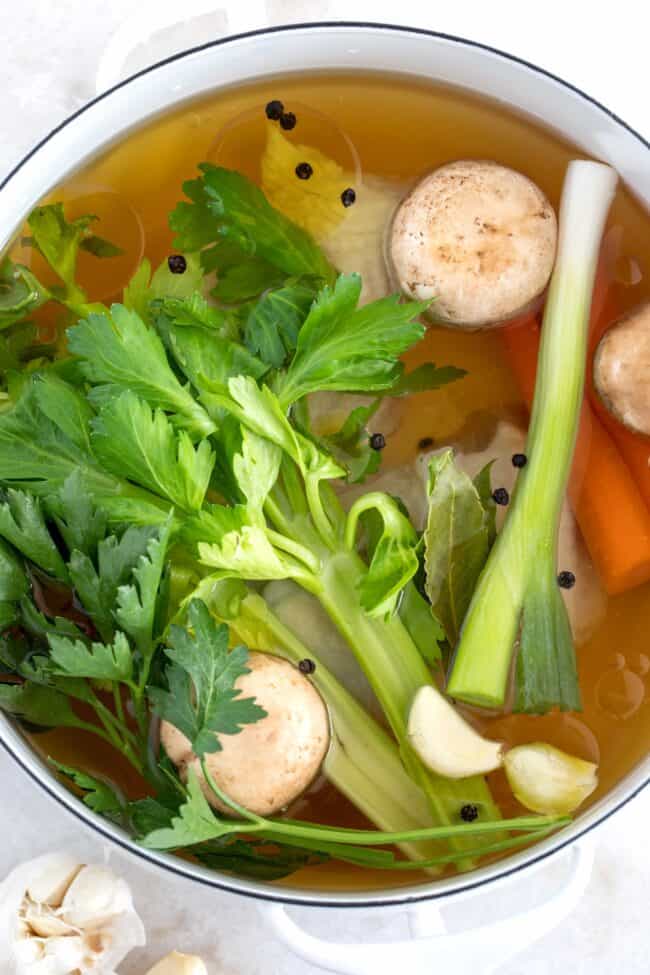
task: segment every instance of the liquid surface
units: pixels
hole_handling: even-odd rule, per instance
[[[551,134],[496,106],[453,91],[389,77],[338,75],[294,78],[223,92],[157,120],[88,166],[51,194],[50,200],[64,200],[69,218],[92,211],[100,217],[97,231],[122,247],[126,254],[115,261],[97,261],[82,255],[79,278],[93,300],[115,299],[144,254],[156,265],[172,251],[166,216],[182,196],[180,185],[203,159],[216,159],[257,179],[265,129],[264,105],[277,97],[299,117],[295,132],[288,134],[336,159],[357,180],[369,175],[411,183],[428,170],[455,158],[490,158],[520,170],[537,182],[557,208],[565,167],[576,151]],[[647,753],[650,736],[649,658],[650,590],[646,585],[609,601],[604,622],[577,652],[584,708],[580,715],[482,717],[480,722],[486,733],[511,743],[542,739],[600,764],[600,786],[592,801],[605,793]],[[406,405],[399,435],[390,438],[383,458],[386,466],[402,464],[415,457],[420,439],[430,436],[439,446],[454,436],[477,410],[505,416],[523,412],[519,393],[502,354],[497,333],[463,334],[433,327],[409,359],[411,364],[431,359],[468,369],[468,378],[443,390],[420,396]],[[609,221],[617,239],[617,300],[621,311],[650,295],[650,219],[625,190],[619,192]],[[112,753],[75,732],[57,731],[34,737],[38,749],[61,760],[119,779],[125,791],[137,792],[140,784],[115,765]],[[302,887],[371,889],[419,882],[418,875],[366,872],[330,864],[293,875],[288,882]],[[292,815],[340,825],[365,825],[363,817],[323,780],[292,809]],[[499,772],[490,779],[505,815],[521,812]],[[37,255],[17,247],[15,258],[33,260],[40,274],[47,279]],[[54,318],[48,310],[38,319],[45,335],[54,328]]]

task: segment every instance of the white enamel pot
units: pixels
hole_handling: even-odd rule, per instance
[[[306,960],[332,971],[375,974],[401,967],[415,973],[431,972],[435,967],[449,975],[469,972],[494,972],[501,962],[551,929],[571,910],[586,886],[590,874],[592,829],[639,793],[650,779],[650,759],[633,769],[618,786],[558,834],[529,849],[467,875],[458,875],[419,886],[368,892],[318,892],[222,875],[172,856],[140,849],[123,831],[92,813],[59,784],[13,723],[0,714],[0,741],[22,769],[43,789],[97,833],[153,865],[163,875],[166,870],[193,879],[196,883],[256,898],[277,934]],[[528,63],[475,43],[422,30],[369,24],[325,23],[267,29],[215,40],[148,68],[105,91],[52,132],[22,160],[0,187],[0,251],[8,243],[33,205],[58,182],[146,120],[189,99],[218,88],[273,75],[327,69],[355,69],[394,72],[458,86],[505,102],[577,144],[585,153],[611,163],[640,200],[650,208],[650,145],[616,116],[578,90]],[[390,944],[337,944],[307,935],[285,910],[291,903],[324,908],[365,908],[375,912],[388,905],[401,905],[409,914],[408,939]],[[453,935],[444,932],[439,905],[481,895],[492,901],[497,889],[526,880],[526,896],[539,889],[540,866],[562,851],[565,862],[557,888],[521,914],[521,900],[507,919]],[[127,31],[118,34],[100,70],[102,84],[117,77],[128,49]]]

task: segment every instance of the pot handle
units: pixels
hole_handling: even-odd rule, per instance
[[[387,971],[408,971],[414,975],[431,975],[431,971],[444,971],[446,975],[464,975],[468,972],[492,975],[508,960],[555,928],[577,905],[588,884],[593,867],[594,851],[592,842],[583,840],[571,848],[568,876],[563,885],[542,904],[506,919],[457,932],[448,932],[440,908],[459,894],[407,906],[407,915],[410,939],[395,942],[359,944],[326,941],[307,933],[291,918],[283,904],[264,905],[263,910],[274,933],[291,951],[305,961],[328,971],[350,975],[374,975]]]
[[[332,4],[327,0],[302,0],[287,5],[285,0],[187,0],[151,0],[134,4],[134,12],[124,20],[111,37],[99,61],[95,81],[96,94],[101,94],[138,69],[183,50],[220,36],[232,35],[288,22],[327,19]],[[136,49],[141,47],[143,51],[128,64]]]

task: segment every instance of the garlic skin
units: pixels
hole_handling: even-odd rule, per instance
[[[158,962],[145,974],[148,975],[208,975],[206,967],[204,963],[200,957],[193,955],[188,955],[173,951]]]
[[[87,865],[67,853],[54,853],[23,863],[12,871],[0,886],[0,972],[9,975],[114,975],[115,969],[132,949],[145,944],[144,927],[134,908],[129,886],[104,865]]]
[[[512,747],[504,757],[504,769],[512,792],[520,803],[532,811],[545,815],[565,815],[574,812],[598,786],[597,765],[566,753],[548,743],[532,743]]]

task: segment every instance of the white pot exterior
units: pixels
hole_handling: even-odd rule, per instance
[[[146,70],[94,100],[45,139],[0,186],[0,252],[7,245],[33,205],[55,185],[145,121],[185,101],[219,88],[269,76],[323,69],[370,70],[399,73],[458,86],[505,102],[580,146],[586,154],[610,163],[640,200],[650,208],[650,145],[613,115],[585,95],[533,66],[480,45],[423,31],[377,25],[329,24],[275,29],[216,41]],[[368,893],[340,892],[317,893],[224,876],[171,856],[141,849],[123,831],[92,813],[58,782],[5,715],[0,715],[0,741],[22,766],[52,796],[103,835],[149,861],[206,884],[261,898],[292,903],[345,906],[404,903],[467,891],[508,876],[570,844],[636,794],[650,781],[650,758],[638,766],[612,791],[563,831],[528,850],[474,872],[416,887]]]

